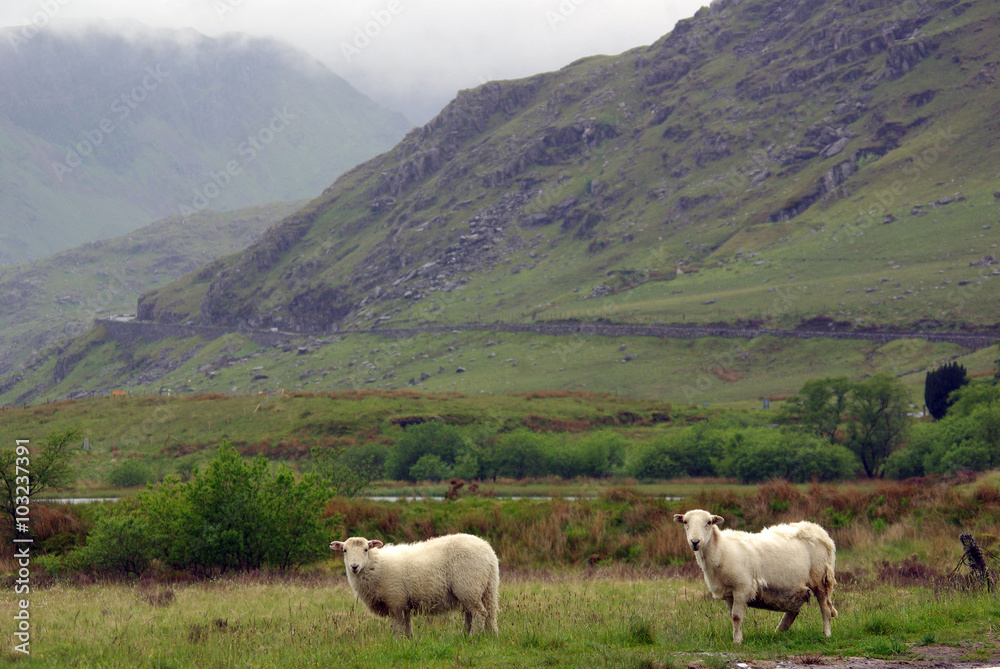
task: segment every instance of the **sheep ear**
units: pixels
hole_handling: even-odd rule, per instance
[[[721,516],[717,515],[713,516],[713,524],[721,526],[723,523],[724,525],[725,519]]]
[[[337,551],[343,551],[345,547],[344,543],[339,541],[335,541],[330,544],[330,549]]]
[[[683,524],[684,522],[684,518],[683,514],[674,514],[673,519],[675,523],[678,523]]]
[[[381,547],[385,544],[379,540],[370,540],[368,544],[370,549],[371,548],[376,548]]]

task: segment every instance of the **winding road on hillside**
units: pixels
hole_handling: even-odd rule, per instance
[[[453,324],[398,328],[349,329],[332,332],[292,332],[273,330],[235,329],[211,326],[168,324],[113,317],[94,321],[106,328],[111,338],[120,342],[129,342],[140,339],[150,342],[169,337],[201,336],[209,340],[235,332],[249,337],[259,344],[272,345],[302,338],[366,334],[401,339],[427,333],[444,333],[466,331],[487,331],[520,332],[558,336],[642,336],[685,339],[716,337],[751,339],[762,336],[793,338],[822,338],[868,340],[883,343],[901,339],[921,339],[932,342],[951,342],[976,351],[1000,341],[1000,331],[976,332],[958,332],[911,331],[903,332],[805,328],[801,329],[782,329],[707,325],[697,326],[655,324],[651,325],[568,321],[521,323],[510,322]]]

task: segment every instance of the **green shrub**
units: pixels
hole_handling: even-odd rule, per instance
[[[143,486],[154,480],[154,476],[148,467],[137,460],[126,460],[126,461],[110,470],[107,479],[108,484],[117,488],[126,488]]]
[[[369,444],[363,447],[339,450],[327,448],[315,447],[311,448],[311,472],[315,475],[326,485],[332,496],[354,497],[368,489],[373,481],[384,476],[384,447]]]
[[[696,477],[708,477],[717,475],[716,462],[723,456],[723,446],[728,437],[740,431],[742,427],[707,422],[686,429],[677,434],[655,440],[639,451],[629,467],[632,476],[642,479],[666,479],[685,476]]]
[[[733,434],[726,447],[724,460],[720,465],[720,475],[734,477],[745,483],[759,482],[777,478],[800,483],[812,480],[827,481],[852,477],[858,469],[857,458],[843,446],[833,445],[821,438],[764,428],[749,428]]]
[[[178,476],[182,482],[190,480],[197,473],[197,468],[194,462],[189,458],[181,461],[177,466],[177,472]]]
[[[650,445],[638,452],[629,466],[628,470],[631,476],[641,480],[660,479],[670,479],[685,475],[684,471],[670,455],[668,446],[662,442],[650,444]]]
[[[630,448],[630,442],[619,434],[609,431],[600,431],[586,437],[580,441],[575,450],[575,470],[567,477],[584,476],[597,478],[610,476],[624,464],[625,454]]]
[[[72,553],[66,562],[74,568],[91,571],[104,575],[141,575],[151,561],[152,548],[149,536],[151,529],[146,518],[134,512],[106,515],[96,525],[88,537],[86,546]]]
[[[171,480],[139,496],[137,515],[147,522],[151,555],[178,569],[193,569],[206,571],[249,570],[263,567],[286,568],[308,563],[325,556],[327,524],[321,517],[330,494],[318,476],[310,474],[298,481],[286,467],[272,473],[265,457],[259,456],[245,462],[228,442],[223,442],[216,457],[202,473],[186,484]]]
[[[544,476],[550,473],[549,463],[546,454],[549,449],[551,439],[524,428],[520,428],[502,436],[497,447],[493,453],[489,467],[494,476],[499,476],[520,479],[530,476]]]
[[[424,454],[410,469],[408,475],[409,480],[418,481],[427,480],[436,482],[451,475],[451,469],[438,455],[430,454]]]
[[[410,472],[412,467],[425,455],[434,455],[440,458],[442,462],[450,466],[455,463],[457,455],[464,445],[462,434],[458,428],[439,420],[431,420],[405,429],[386,459],[386,474],[392,479],[413,481]]]
[[[480,478],[481,472],[481,467],[479,459],[472,451],[466,450],[457,457],[455,465],[452,469],[451,475],[461,479],[470,480]]]
[[[885,473],[889,478],[900,479],[931,474],[950,474],[961,470],[984,471],[1000,466],[1000,402],[991,388],[984,392],[974,387],[961,390],[958,399],[943,419],[932,424],[919,425],[912,432],[905,447],[894,451],[886,461]]]

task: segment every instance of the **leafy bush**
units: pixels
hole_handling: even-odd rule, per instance
[[[192,569],[204,572],[257,569],[262,567],[287,568],[311,562],[326,556],[327,522],[321,519],[330,492],[316,475],[307,475],[298,481],[286,467],[271,473],[267,459],[260,455],[249,461],[244,460],[228,442],[223,442],[216,457],[202,473],[185,484],[171,478],[154,489],[141,493],[135,503],[125,502],[98,519],[85,547],[69,555],[66,561],[74,567],[111,575],[140,574],[154,558],[175,569]]]
[[[900,479],[931,474],[951,474],[961,470],[983,471],[1000,466],[1000,396],[990,387],[968,387],[959,391],[956,401],[943,419],[932,424],[921,425],[914,429],[906,446],[892,453],[886,461],[885,474],[891,478]]]
[[[386,459],[385,467],[387,476],[396,480],[414,480],[410,472],[412,467],[425,455],[434,455],[440,458],[442,462],[450,466],[455,463],[457,455],[464,445],[462,433],[458,428],[439,420],[433,420],[406,428]]]
[[[521,427],[502,436],[488,466],[493,475],[518,479],[530,476],[543,476],[549,473],[549,463],[546,454],[549,449],[551,439]]]
[[[642,479],[665,479],[688,476],[693,477],[709,477],[717,475],[716,462],[723,456],[723,446],[730,436],[740,432],[743,428],[730,421],[710,421],[688,428],[679,433],[658,439],[639,451],[630,465],[629,470],[632,476]]]
[[[604,477],[612,475],[616,469],[624,464],[625,454],[632,444],[620,435],[610,431],[601,431],[586,437],[579,443],[576,450],[578,466],[574,476]]]
[[[858,467],[857,459],[851,452],[842,446],[830,444],[821,438],[789,433],[763,428],[751,428],[735,434],[726,446],[724,459],[719,468],[720,475],[734,477],[745,483],[757,482],[778,478],[792,482],[827,481],[853,477]]]
[[[631,476],[641,480],[660,479],[671,479],[685,475],[684,471],[671,456],[668,443],[661,441],[649,445],[638,452],[630,464],[628,470]]]
[[[479,459],[475,453],[470,450],[465,450],[459,455],[453,468],[451,474],[457,478],[469,480],[479,478],[481,474],[481,467]]]
[[[68,565],[74,568],[92,571],[105,575],[141,575],[151,561],[152,549],[149,537],[149,522],[141,515],[130,510],[127,512],[108,515],[100,520],[88,537],[86,546],[72,553],[67,561]]]
[[[374,444],[367,444],[361,447],[340,450],[317,447],[311,448],[312,464],[311,472],[323,482],[334,496],[354,497],[370,487],[372,481],[384,476],[384,458],[385,448]]]
[[[438,455],[430,454],[426,454],[421,457],[409,470],[408,478],[415,481],[428,480],[436,482],[451,475],[451,469]]]
[[[107,481],[112,487],[121,488],[126,488],[143,486],[154,480],[154,476],[148,467],[139,461],[130,459],[111,469],[108,474]]]

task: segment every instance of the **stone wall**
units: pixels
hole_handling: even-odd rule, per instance
[[[557,336],[642,336],[685,339],[707,337],[743,338],[750,339],[762,336],[867,340],[884,343],[898,339],[922,339],[934,342],[953,342],[974,350],[990,346],[1000,338],[1000,333],[948,333],[918,332],[789,330],[716,326],[644,325],[562,321],[556,322],[516,323],[512,322],[473,323],[405,328],[375,328],[368,330],[347,330],[336,333],[340,335],[371,334],[397,339],[411,338],[420,334],[470,331],[524,332]],[[142,321],[97,320],[97,324],[104,326],[113,340],[124,343],[133,343],[139,340],[150,342],[172,337],[182,338],[199,336],[209,341],[234,331],[224,327],[166,324]],[[285,345],[295,339],[330,336],[330,333],[296,333],[260,330],[242,330],[236,331],[263,346]]]
[[[170,324],[134,320],[130,321],[122,321],[110,319],[97,319],[94,324],[105,327],[111,340],[126,344],[132,344],[141,340],[148,343],[168,338],[187,338],[197,336],[209,341],[230,333],[232,329],[223,327]],[[286,344],[296,338],[301,338],[308,335],[279,332],[254,330],[252,331],[237,331],[262,346],[273,346]]]

